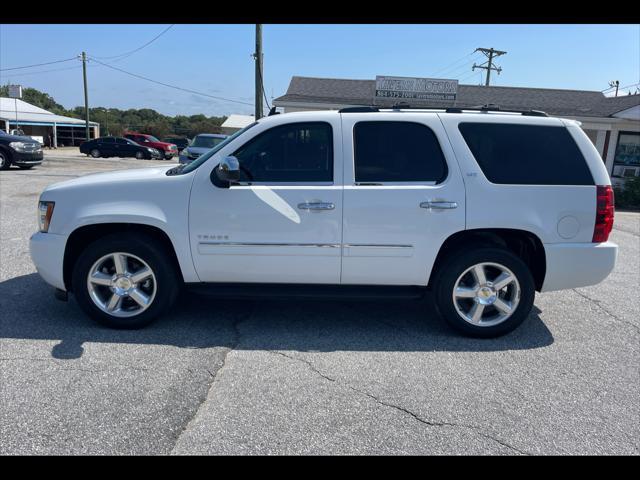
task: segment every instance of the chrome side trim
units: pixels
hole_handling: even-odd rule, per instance
[[[405,245],[383,244],[344,244],[344,248],[355,247],[378,248],[413,248],[413,245]]]
[[[199,242],[200,245],[232,246],[243,246],[256,247],[254,246],[263,247],[292,247],[290,246],[299,247],[317,247],[336,248],[340,248],[341,244],[316,244],[308,243],[310,244],[292,243],[261,243],[227,242]]]

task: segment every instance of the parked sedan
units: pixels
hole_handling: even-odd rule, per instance
[[[138,159],[162,159],[163,155],[156,149],[142,146],[129,139],[118,137],[102,137],[100,138],[84,142],[80,146],[80,152],[91,156],[95,158],[104,157],[134,157]]]
[[[195,136],[191,144],[182,151],[179,157],[179,162],[182,164],[188,164],[220,143],[229,136],[225,135],[219,134],[200,134]]]

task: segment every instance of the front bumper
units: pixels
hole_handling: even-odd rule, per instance
[[[42,163],[43,159],[43,152],[40,150],[39,152],[29,153],[23,153],[14,151],[12,155],[12,164],[19,166],[22,165],[38,165]]]
[[[602,243],[568,243],[548,244],[544,245],[546,257],[546,273],[543,285],[541,289],[542,292],[582,287],[596,284],[601,282],[611,273],[615,266],[618,250],[617,244],[610,242]]]
[[[67,236],[49,233],[37,232],[32,235],[30,239],[30,252],[31,258],[38,272],[45,282],[61,290],[67,290],[64,284],[63,271],[63,265]]]

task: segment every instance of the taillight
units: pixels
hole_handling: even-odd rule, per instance
[[[594,230],[592,242],[597,243],[606,242],[613,227],[614,219],[614,194],[611,185],[605,186],[597,186],[597,193],[596,214]]]

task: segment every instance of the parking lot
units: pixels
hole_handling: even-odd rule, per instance
[[[0,374],[0,454],[576,454],[640,454],[640,213],[617,212],[612,240],[621,245],[616,269],[604,283],[591,287],[537,295],[533,313],[518,330],[499,339],[482,340],[460,337],[435,316],[428,300],[414,301],[279,300],[237,301],[185,294],[176,307],[158,322],[140,331],[114,331],[96,325],[81,312],[72,297],[68,304],[54,300],[53,289],[40,280],[29,257],[28,237],[37,229],[36,210],[38,196],[47,184],[95,172],[170,163],[127,159],[91,159],[48,151],[46,162],[30,171],[13,170],[0,172]]]

